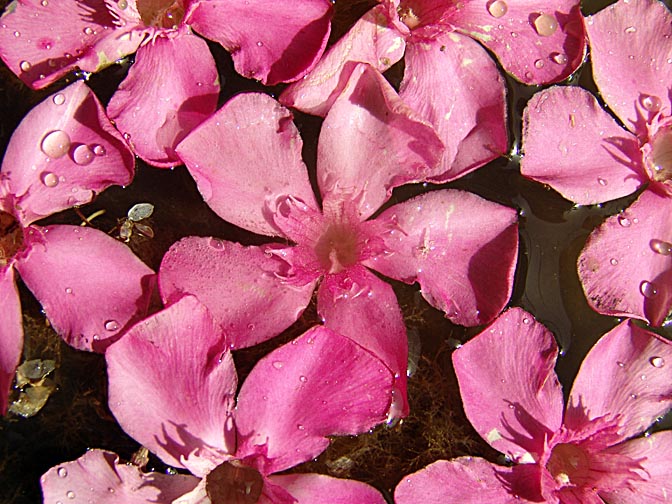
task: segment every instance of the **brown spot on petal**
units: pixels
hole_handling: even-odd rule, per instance
[[[256,504],[262,492],[264,483],[263,478],[257,470],[243,465],[236,461],[223,463],[219,466],[209,473],[206,479],[206,492],[212,503],[241,504]]]
[[[0,210],[0,267],[5,266],[14,255],[20,250],[23,245],[23,232],[20,225],[13,215]]]

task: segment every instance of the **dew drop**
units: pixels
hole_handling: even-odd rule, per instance
[[[557,53],[552,53],[551,58],[555,63],[562,65],[566,64],[568,61],[568,57],[563,53],[559,53],[555,52]]]
[[[128,7],[128,3],[127,0],[118,0],[117,5],[120,8],[118,9],[124,10]]]
[[[93,146],[93,151],[96,156],[103,156],[106,154],[106,150],[104,146],[97,144]]]
[[[613,259],[610,259],[610,263],[613,267],[614,266],[618,265],[619,261],[615,258],[611,258]]]
[[[66,497],[71,500],[75,498],[76,495],[74,491],[70,490],[66,492]]]
[[[650,246],[653,251],[659,254],[664,255],[668,255],[672,254],[672,243],[667,242],[662,240],[652,239],[650,242]]]
[[[542,69],[544,66],[545,65],[543,60],[539,59],[537,59],[534,63],[535,68],[540,69]]]
[[[41,143],[41,148],[42,152],[51,158],[55,159],[61,157],[67,153],[71,145],[70,138],[67,133],[61,130],[54,130],[45,135]]]
[[[622,368],[624,368],[624,366],[625,366],[623,362],[619,361],[617,361],[617,365]]]
[[[41,4],[43,7],[47,7],[49,3],[48,0],[41,0]]]
[[[208,242],[210,246],[214,249],[218,250],[222,250],[224,248],[224,244],[222,240],[218,238],[212,237],[211,237]]]
[[[631,222],[630,219],[622,215],[619,215],[617,219],[619,224],[623,227],[629,227],[631,226]]]
[[[608,182],[606,179],[599,177],[598,176],[597,181],[600,186],[605,186],[609,183]]]
[[[636,27],[632,26],[628,26],[630,27],[626,27],[624,31],[626,33],[632,33],[636,32]]]
[[[19,31],[14,31],[13,35],[18,38],[21,35]]]
[[[24,72],[28,72],[31,68],[32,66],[30,62],[24,60],[20,62],[20,69]]]
[[[657,112],[661,109],[662,105],[662,101],[658,96],[646,95],[642,95],[640,100],[642,107],[648,111],[653,112]]]
[[[308,380],[306,376],[302,375],[299,378],[299,379],[302,383],[306,383]]]
[[[58,178],[54,173],[50,172],[43,172],[41,175],[41,180],[43,184],[47,187],[53,187],[57,186],[59,182]]]
[[[272,366],[276,369],[281,369],[284,365],[285,364],[281,361],[274,361],[272,364]]]
[[[65,96],[61,93],[58,93],[53,96],[52,100],[55,105],[60,105],[64,104],[66,100]]]
[[[94,30],[90,27],[86,27],[83,29],[83,33],[86,35],[92,35],[94,34]]]
[[[652,366],[656,368],[661,368],[665,365],[665,361],[662,357],[658,356],[654,356],[656,357],[652,357],[649,361]]]
[[[264,43],[263,45],[263,42],[259,41],[255,44],[259,47],[263,47]]]
[[[547,14],[540,14],[534,21],[534,25],[535,29],[540,36],[546,37],[551,36],[556,32],[558,27],[558,23],[556,19],[552,16]]]
[[[487,5],[488,13],[495,18],[501,18],[506,14],[508,10],[508,6],[505,1],[500,0],[496,0],[491,2]]]
[[[83,166],[90,164],[94,158],[94,153],[87,145],[81,144],[75,148],[72,154],[72,158],[76,164]]]
[[[109,320],[104,323],[104,328],[108,331],[115,331],[119,329],[119,323],[115,320]]]
[[[526,317],[524,318],[523,318],[522,322],[524,323],[522,324],[529,325],[530,321],[530,319]]]
[[[640,291],[645,298],[651,298],[655,297],[658,293],[656,286],[652,283],[648,281],[642,281],[640,285]]]
[[[59,477],[63,478],[67,477],[68,473],[67,469],[65,467],[61,467],[57,469],[57,473]]]
[[[302,431],[306,429],[305,428],[302,424],[297,424],[297,429]]]
[[[68,287],[65,290],[66,294],[72,294],[73,291],[72,288]]]

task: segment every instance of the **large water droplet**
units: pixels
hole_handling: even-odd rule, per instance
[[[71,145],[70,138],[67,133],[61,130],[54,130],[45,135],[41,143],[41,148],[42,152],[51,158],[55,159],[61,157],[67,153]]]
[[[24,72],[28,72],[31,68],[32,66],[30,62],[24,60],[20,62],[20,69]]]
[[[658,293],[656,286],[652,282],[646,281],[642,281],[640,285],[640,293],[647,298],[651,298],[655,297]]]
[[[652,366],[656,368],[662,368],[665,364],[665,359],[659,356],[654,356],[656,357],[652,357],[649,361]]]
[[[650,246],[653,251],[659,254],[664,255],[668,255],[672,254],[672,243],[667,242],[662,240],[652,239],[650,242]]]
[[[95,156],[93,152],[87,145],[81,144],[74,149],[72,156],[73,159],[76,164],[84,166],[90,164],[93,160]]]
[[[62,93],[58,93],[54,95],[52,99],[53,103],[57,105],[61,105],[65,103],[66,99],[64,95]]]
[[[47,187],[53,187],[57,186],[59,182],[58,178],[54,173],[50,172],[43,172],[41,175],[41,180],[43,184]]]
[[[558,23],[555,17],[547,14],[540,14],[534,21],[534,25],[535,29],[539,35],[544,37],[551,36],[556,32],[558,27]]]
[[[488,11],[490,15],[496,18],[501,18],[506,14],[508,10],[508,6],[505,1],[500,0],[496,0],[490,2],[487,7]]]
[[[662,101],[658,96],[648,95],[641,95],[640,100],[642,107],[648,111],[653,112],[657,112],[661,109],[662,105]]]
[[[551,55],[551,59],[556,63],[562,65],[566,64],[568,62],[568,58],[566,54],[562,53],[554,53]]]
[[[119,329],[119,323],[115,320],[109,320],[104,323],[104,328],[108,331],[115,331]]]

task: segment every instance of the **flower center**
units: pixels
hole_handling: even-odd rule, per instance
[[[650,142],[651,151],[648,157],[648,162],[652,172],[652,178],[660,183],[672,179],[672,129],[664,129],[656,134]]]
[[[264,483],[263,478],[257,470],[243,465],[236,461],[223,463],[208,474],[206,484],[206,492],[211,502],[215,503],[238,504],[253,504],[257,503],[261,495]]]
[[[359,258],[359,250],[357,236],[350,227],[342,224],[331,224],[318,240],[314,248],[315,253],[322,267],[330,273],[337,273],[357,263]]]
[[[22,229],[18,222],[13,215],[0,210],[0,267],[4,267],[23,245],[23,234]]]
[[[137,0],[137,8],[142,20],[146,26],[152,26],[162,28],[177,28],[181,22],[185,13],[185,9],[183,4],[183,0]]]
[[[584,482],[586,477],[590,474],[590,465],[589,458],[583,449],[574,444],[558,444],[553,449],[551,455],[547,464],[547,468],[556,481],[561,485],[566,486],[579,486]]]

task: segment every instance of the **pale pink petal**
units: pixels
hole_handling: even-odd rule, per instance
[[[358,481],[335,478],[319,474],[290,474],[269,476],[269,480],[285,489],[301,504],[385,504],[385,498],[373,487]]]
[[[344,89],[354,68],[358,62],[368,63],[382,73],[403,57],[405,46],[404,36],[393,25],[392,16],[397,17],[396,12],[387,5],[376,5],[359,19],[349,31],[332,46],[328,50],[315,67],[305,78],[290,85],[284,90],[279,99],[282,104],[314,115],[325,116],[334,101]]]
[[[237,72],[248,78],[253,78],[269,85],[296,80],[304,76],[314,65],[323,53],[329,36],[332,7],[330,0],[298,0],[288,3],[271,0],[201,0],[196,6],[188,22],[200,34],[223,45],[231,54]]]
[[[511,308],[500,316],[493,324],[453,353],[453,362],[466,415],[479,434],[494,448],[512,457],[514,461],[529,460],[531,455],[543,453],[547,436],[558,430],[562,422],[563,406],[562,389],[554,371],[558,350],[553,335],[529,314],[520,308]]]
[[[565,423],[580,427],[592,419],[606,415],[622,426],[619,432],[623,440],[642,432],[672,406],[672,344],[663,338],[641,328],[628,321],[624,321],[602,337],[583,361],[570,394]]]
[[[215,111],[220,87],[214,60],[205,41],[185,30],[173,36],[158,36],[138,49],[135,62],[131,67],[128,75],[113,96],[107,108],[110,118],[116,122],[118,128],[126,137],[136,153],[150,164],[159,167],[173,166],[182,163],[174,149],[186,135]]]
[[[515,210],[483,199],[471,193],[454,190],[440,190],[427,193],[389,208],[369,224],[377,227],[384,225],[389,231],[383,235],[388,253],[377,255],[365,263],[389,277],[409,283],[418,282],[425,298],[429,303],[445,312],[446,316],[455,323],[470,326],[491,322],[508,302],[511,295],[518,249],[517,215]]]
[[[270,215],[280,199],[289,195],[299,199],[314,208],[318,208],[308,177],[307,170],[301,158],[302,141],[290,112],[269,96],[261,93],[243,93],[232,98],[210,118],[194,131],[178,146],[177,151],[194,178],[205,201],[222,218],[236,225],[260,234],[271,235],[280,235],[279,230],[274,226]],[[251,185],[251,179],[258,182]]]
[[[131,324],[146,314],[154,283],[154,272],[132,253],[127,246],[96,229],[86,227],[63,225],[55,225],[42,228],[35,226],[27,229],[29,251],[26,257],[17,261],[16,267],[25,283],[39,301],[53,328],[69,344],[78,349],[101,352]]]
[[[230,348],[242,348],[257,344],[279,334],[297,320],[310,301],[317,279],[300,285],[283,282],[280,277],[285,277],[288,264],[276,255],[266,254],[261,247],[244,247],[238,244],[213,238],[187,237],[174,244],[164,256],[159,273],[159,284],[163,300],[167,304],[186,293],[195,295],[211,312],[215,320],[225,330]]]
[[[653,184],[628,208],[620,214],[610,217],[598,228],[592,232],[578,260],[579,276],[589,303],[599,313],[614,316],[627,316],[646,320],[653,325],[661,325],[672,308],[672,223],[669,218],[672,211],[672,200],[667,194],[658,192]]]
[[[42,476],[40,480],[45,503],[66,502],[76,504],[95,502],[97,504],[120,504],[169,503],[183,494],[192,490],[200,482],[195,476],[178,474],[172,475],[152,472],[143,474],[135,465],[121,463],[115,453],[93,448],[76,460],[63,463],[53,467]]]
[[[23,323],[19,296],[15,281],[14,267],[0,267],[0,305],[2,309],[2,317],[0,317],[0,415],[6,415],[8,404],[8,397],[14,377],[23,349]]]
[[[444,149],[432,126],[406,105],[380,73],[368,64],[358,64],[339,98],[335,101],[322,126],[318,146],[317,173],[320,190],[325,199],[329,197],[357,202],[362,219],[373,214],[390,196],[393,188],[406,183],[421,181],[440,174],[440,160]]]
[[[13,134],[2,162],[2,174],[8,189],[15,197],[17,215],[24,225],[43,217],[72,206],[90,202],[95,194],[114,184],[123,185],[130,183],[134,173],[134,158],[121,136],[110,123],[101,104],[85,83],[78,81],[47,98],[28,113]]]
[[[317,303],[318,312],[327,327],[352,339],[378,357],[391,369],[395,376],[395,386],[393,402],[389,415],[389,420],[407,416],[409,411],[406,382],[408,361],[408,339],[403,318],[395,293],[389,284],[383,281],[362,266],[347,268],[342,274],[327,275],[319,287]]]
[[[506,125],[506,89],[504,80],[491,57],[478,43],[466,36],[451,33],[441,35],[430,43],[409,44],[405,56],[405,76],[400,89],[400,97],[432,124],[446,148],[442,161],[441,175],[432,180],[442,182],[457,178],[504,154],[508,148]]]
[[[524,111],[523,138],[524,155],[521,160],[521,173],[526,177],[551,186],[568,200],[581,204],[594,204],[618,198],[632,193],[647,180],[637,138],[618,124],[599,104],[593,95],[581,88],[573,86],[549,88],[533,96]]]
[[[165,463],[177,467],[185,467],[198,476],[202,476],[227,459],[235,450],[235,431],[231,415],[237,383],[237,376],[231,355],[226,349],[223,334],[205,307],[192,296],[186,296],[171,306],[135,325],[117,342],[106,351],[108,369],[110,409],[124,430],[133,438],[159,456]]]
[[[583,18],[578,0],[556,0],[540,2],[536,0],[510,1],[490,0],[479,2],[464,2],[462,9],[458,9],[451,21],[459,31],[476,39],[494,53],[506,71],[525,84],[546,84],[564,80],[580,66],[586,50],[586,39]]]
[[[319,325],[297,339],[275,350],[260,360],[244,382],[240,391],[236,413],[236,421],[239,433],[238,457],[259,453],[263,454],[266,460],[263,469],[266,474],[281,471],[319,455],[330,444],[327,436],[363,433],[382,422],[389,408],[393,379],[392,373],[380,360],[351,340]]]
[[[644,114],[661,110],[668,116],[672,113],[670,101],[670,83],[672,79],[672,45],[669,40],[672,35],[672,15],[663,2],[652,0],[625,1],[621,0],[586,19],[586,27],[589,39],[594,79],[606,103],[629,129],[638,133],[645,132],[637,125]]]

